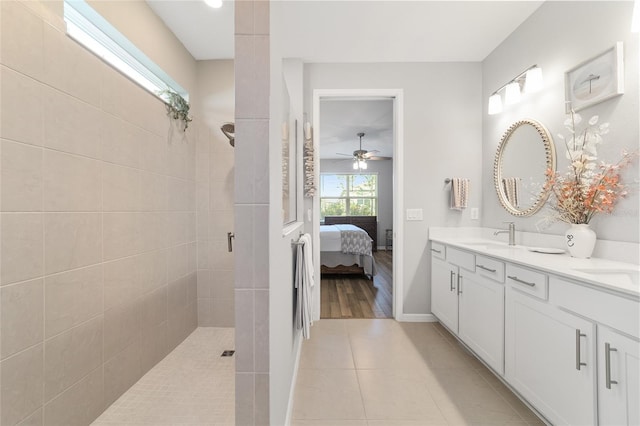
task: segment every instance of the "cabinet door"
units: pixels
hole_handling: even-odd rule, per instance
[[[472,350],[498,373],[504,374],[504,285],[492,281],[472,273],[464,274],[460,282],[459,307],[459,336]]]
[[[457,283],[457,267],[432,256],[431,302],[431,311],[442,323],[452,331],[457,333],[458,329],[458,306]]]
[[[617,333],[601,325],[598,329],[598,399],[599,425],[640,425],[640,342]]]
[[[592,425],[596,423],[595,362],[595,324],[561,310],[554,306],[508,287],[506,291],[505,378],[516,390],[554,424],[581,425]]]

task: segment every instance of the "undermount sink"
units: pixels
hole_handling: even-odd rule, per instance
[[[580,273],[597,276],[603,279],[612,280],[630,280],[635,285],[640,285],[640,271],[636,269],[616,268],[574,268],[573,270]]]

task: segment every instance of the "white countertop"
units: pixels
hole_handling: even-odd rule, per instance
[[[598,258],[584,259],[573,258],[568,253],[556,254],[539,253],[530,251],[528,246],[521,245],[509,246],[503,241],[497,239],[488,239],[478,232],[442,232],[442,227],[434,232],[430,229],[429,240],[438,242],[494,258],[526,266],[574,280],[622,295],[631,296],[635,299],[640,298],[640,265]]]

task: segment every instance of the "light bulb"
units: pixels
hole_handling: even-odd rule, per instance
[[[362,170],[366,170],[367,168],[367,164],[365,160],[360,160],[359,163],[359,168]]]
[[[505,105],[509,105],[517,103],[520,99],[521,95],[519,82],[513,81],[506,86],[505,91]]]
[[[501,97],[499,93],[495,93],[489,98],[488,113],[490,115],[498,114],[502,112],[502,102]]]
[[[356,160],[354,160],[353,164],[353,168],[354,170],[358,170],[359,166],[358,161]]]
[[[223,0],[204,0],[205,3],[209,6],[213,8],[218,8],[222,7],[223,2],[221,1]]]
[[[526,71],[525,89],[524,87],[525,93],[532,93],[541,89],[543,85],[542,71],[540,67],[536,66]]]

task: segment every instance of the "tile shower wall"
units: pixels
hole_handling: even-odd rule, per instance
[[[198,135],[196,147],[196,199],[198,262],[198,325],[202,327],[234,327],[234,254],[227,251],[227,232],[234,232],[234,149],[219,128],[224,122],[234,122],[234,62],[230,60],[197,61],[197,75],[198,99],[195,103],[196,113],[202,118],[198,127]]]
[[[61,425],[88,424],[197,326],[195,155],[198,135],[190,128],[185,135],[171,128],[162,103],[67,37],[58,10],[52,11],[43,3],[0,1],[1,36],[0,210],[0,423],[4,426],[19,424]]]

